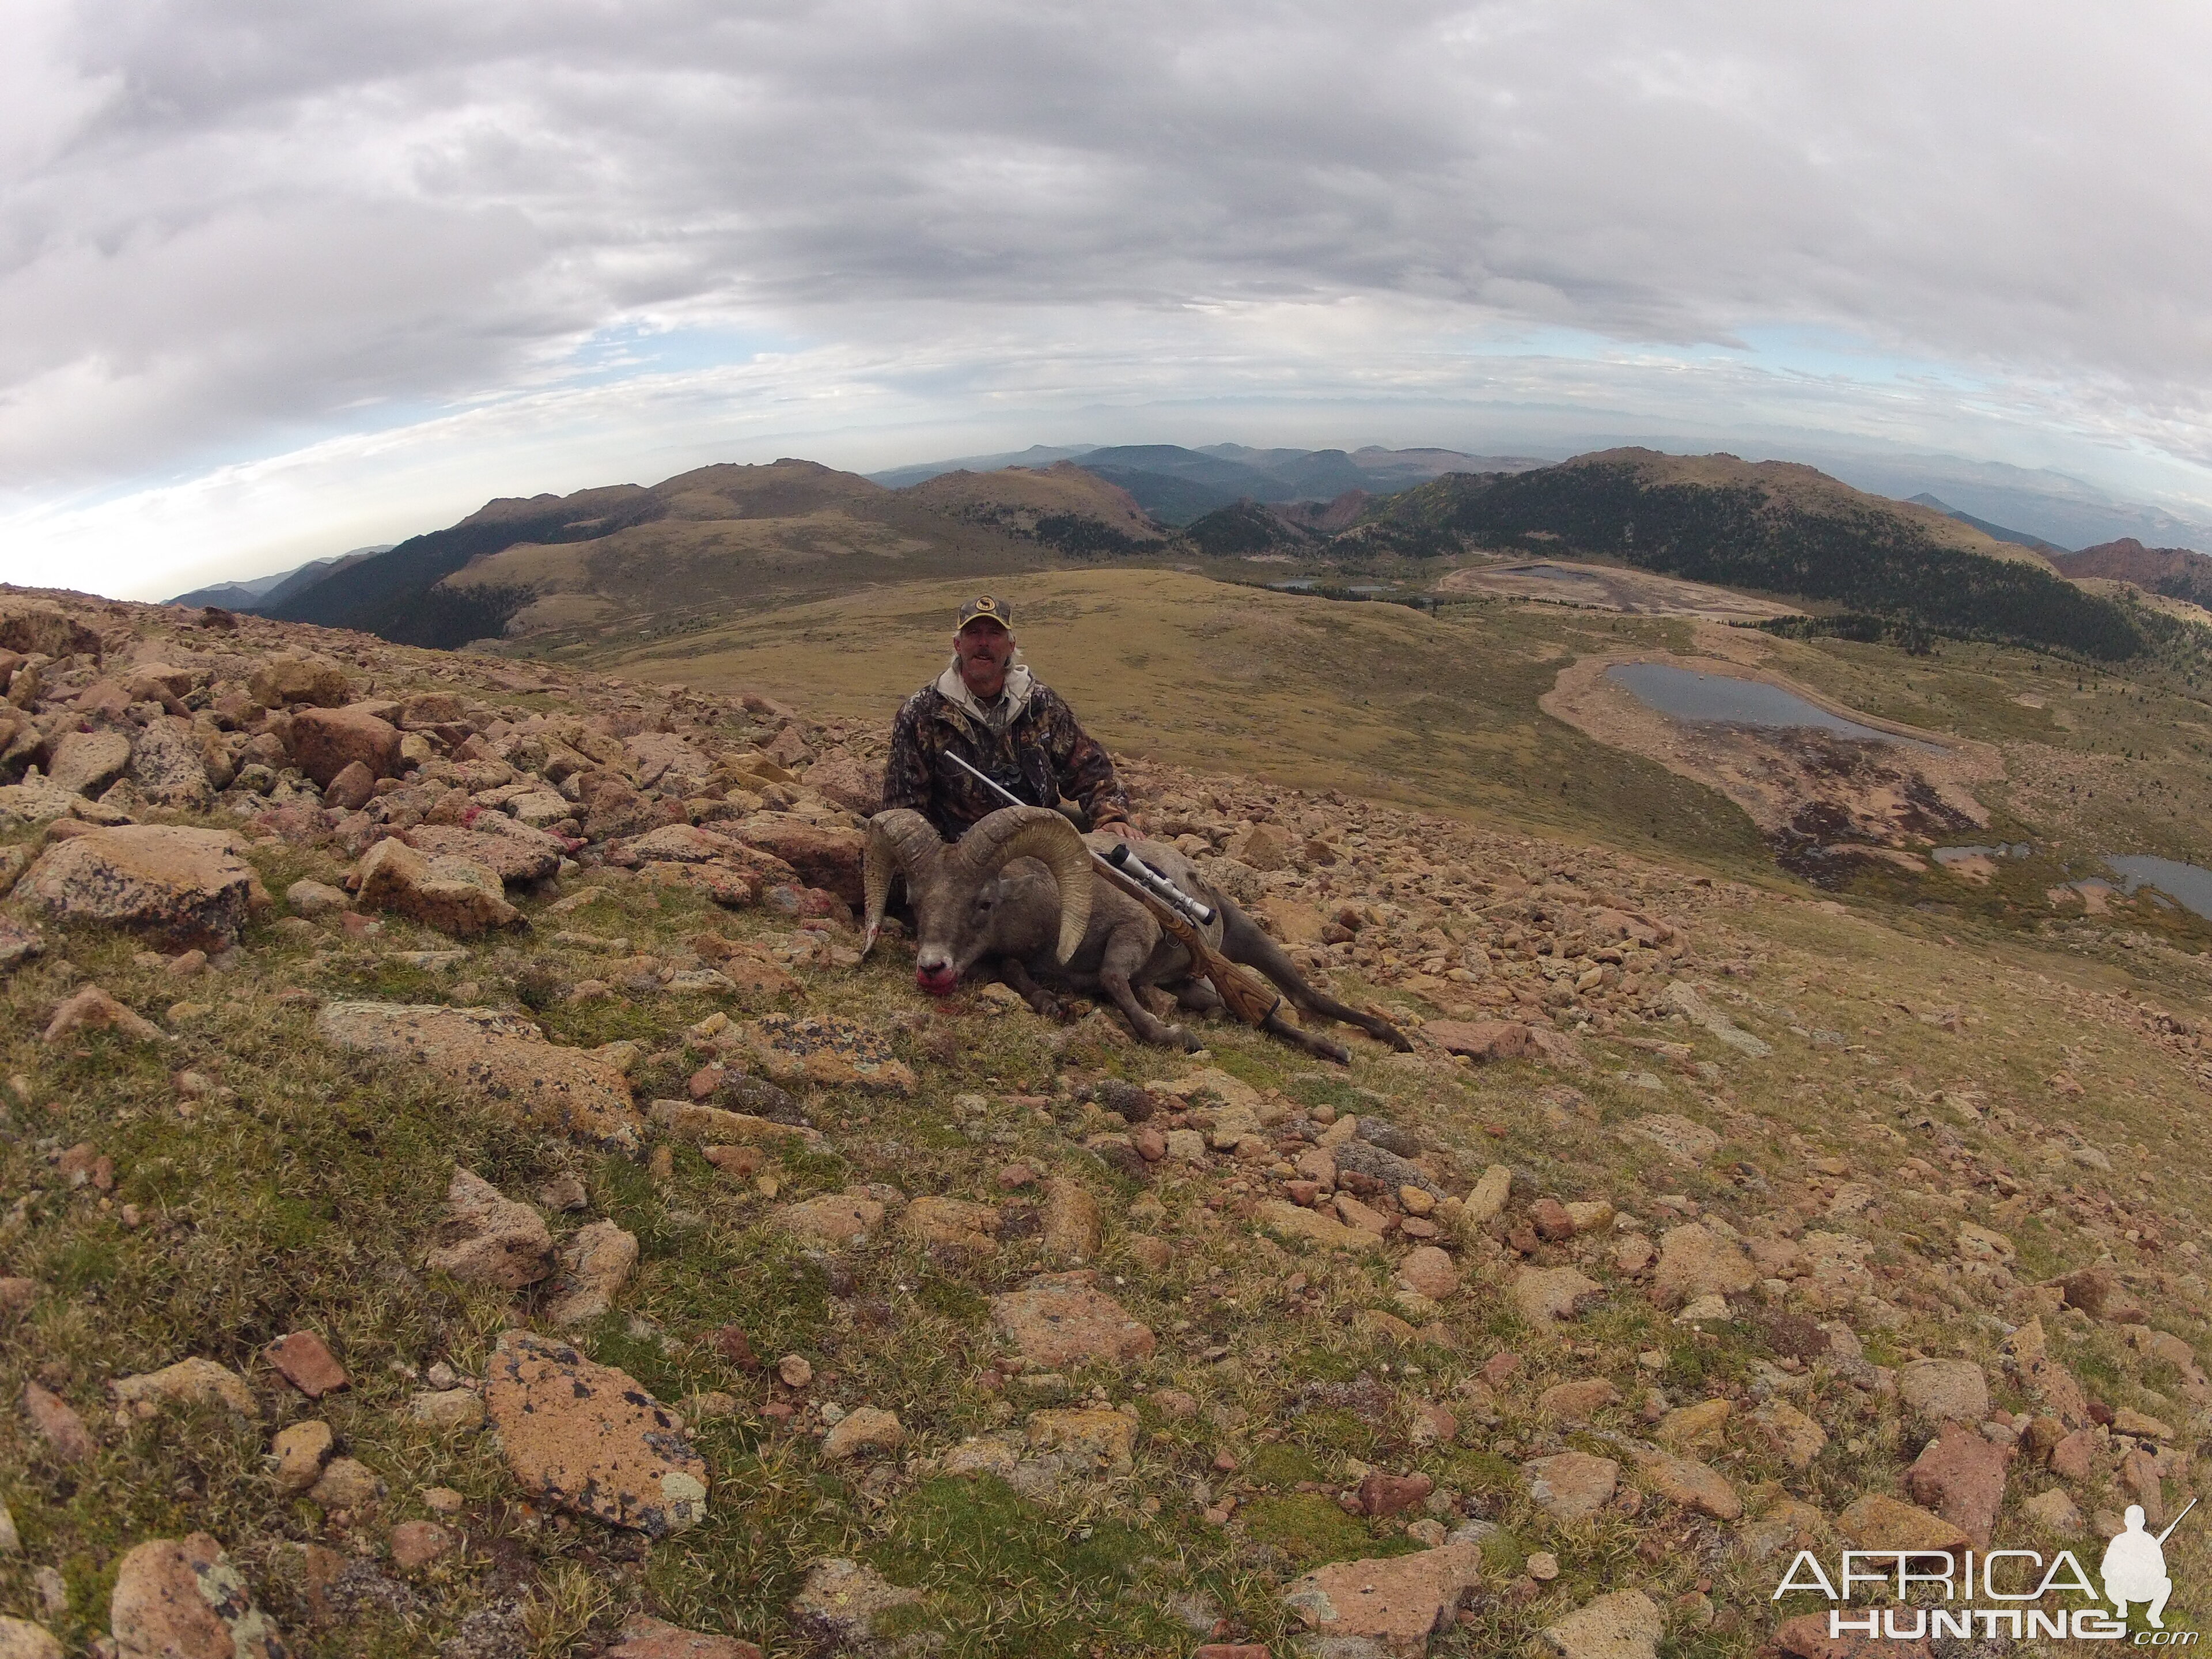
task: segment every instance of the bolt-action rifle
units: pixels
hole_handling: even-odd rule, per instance
[[[1165,932],[1184,947],[1191,959],[1193,974],[1208,979],[1231,1013],[1244,1023],[1304,1045],[1322,1042],[1340,1063],[1349,1062],[1349,1052],[1338,1044],[1292,1026],[1283,1014],[1283,998],[1271,983],[1251,969],[1228,958],[1209,942],[1201,930],[1215,920],[1215,910],[1181,890],[1168,878],[1146,863],[1126,842],[1105,855],[1091,850],[1091,865],[1103,879],[1145,907]],[[1026,805],[995,781],[957,755],[946,756],[1011,805]]]

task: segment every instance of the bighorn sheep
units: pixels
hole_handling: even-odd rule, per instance
[[[946,844],[921,814],[901,808],[880,812],[869,821],[864,860],[865,957],[878,939],[895,876],[903,879],[915,923],[917,983],[926,993],[945,995],[978,963],[988,963],[1040,1013],[1056,1015],[1059,1005],[1040,979],[1080,991],[1104,990],[1147,1043],[1194,1049],[1203,1045],[1184,1026],[1164,1023],[1143,1006],[1135,992],[1151,985],[1172,989],[1187,1009],[1206,1010],[1221,1006],[1210,983],[1191,977],[1189,955],[1140,903],[1093,875],[1086,841],[1060,812],[1032,806],[1009,806],[981,819],[957,843]],[[1307,985],[1279,944],[1208,882],[1176,848],[1144,841],[1133,850],[1176,884],[1214,908],[1214,921],[1202,932],[1224,956],[1265,973],[1301,1012],[1351,1024],[1403,1051],[1412,1045],[1389,1021],[1348,1006]],[[1341,1061],[1346,1053],[1327,1038],[1291,1029],[1285,1037],[1316,1054]],[[1104,852],[1115,841],[1100,835],[1089,842]]]

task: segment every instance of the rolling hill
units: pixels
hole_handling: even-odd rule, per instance
[[[787,596],[821,594],[920,575],[984,576],[1065,556],[1140,550],[1162,537],[1127,495],[1077,467],[945,474],[902,491],[802,459],[701,468],[647,488],[629,483],[558,495],[498,499],[453,526],[410,538],[267,611],[285,620],[359,629],[395,641],[450,648],[481,637],[568,629],[682,628],[689,620]]]
[[[1935,509],[1863,494],[1810,467],[1780,462],[1747,463],[1731,456],[1674,457],[1639,448],[1591,453],[1558,465],[1512,475],[1449,475],[1385,501],[1367,525],[1347,533],[1390,535],[1404,550],[1476,546],[1527,553],[1596,555],[1675,576],[1784,595],[1942,632],[2065,649],[2100,660],[2119,660],[2146,649],[2146,636],[2124,609],[2066,582],[2039,553],[1996,539]]]
[[[1038,444],[1020,451],[951,459],[902,466],[866,475],[871,481],[891,489],[905,489],[945,473],[956,471],[993,472],[1011,468],[1044,470],[1062,460],[1079,458],[1097,447],[1089,444],[1060,447]]]
[[[952,518],[1027,538],[1065,553],[1129,552],[1156,545],[1166,539],[1164,532],[1128,494],[1071,461],[1061,460],[1043,470],[1010,468],[986,473],[962,471],[934,475],[902,492],[908,500]]]

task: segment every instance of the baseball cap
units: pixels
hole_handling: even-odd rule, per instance
[[[992,620],[1011,631],[1012,617],[1010,606],[989,595],[981,595],[962,605],[955,630],[963,629],[970,623],[978,619]]]

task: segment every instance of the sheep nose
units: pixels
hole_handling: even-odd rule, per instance
[[[917,958],[916,983],[922,990],[934,995],[947,995],[957,983],[957,972],[950,958],[940,953],[929,951]]]

